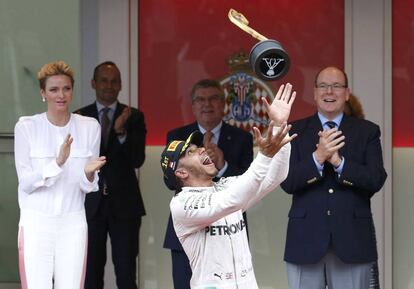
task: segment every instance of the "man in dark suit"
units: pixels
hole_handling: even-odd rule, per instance
[[[99,191],[87,194],[85,204],[88,226],[88,253],[85,289],[103,289],[104,266],[106,262],[106,252],[107,234],[111,238],[112,256],[116,277],[116,284],[119,289],[136,289],[136,260],[139,250],[139,231],[141,224],[141,218],[145,213],[143,202],[135,169],[141,167],[145,158],[145,143],[146,131],[143,112],[118,102],[118,95],[122,87],[120,71],[115,63],[107,61],[98,65],[95,69],[93,78],[91,83],[96,92],[96,102],[77,111],[77,113],[95,118],[101,123],[102,133],[102,138],[100,155],[106,156],[108,163],[100,170]]]
[[[217,177],[225,177],[239,175],[246,171],[253,159],[253,139],[251,134],[223,122],[224,110],[225,103],[224,94],[220,83],[214,80],[204,79],[196,83],[193,87],[191,92],[193,113],[197,121],[190,124],[170,131],[167,135],[167,143],[173,140],[185,140],[193,131],[198,130],[204,134],[204,146],[209,156],[214,163],[218,171]],[[178,239],[174,230],[172,220],[170,214],[164,244],[164,248],[171,249],[174,289],[189,289],[191,276],[192,274],[188,259]]]
[[[285,258],[290,289],[307,289],[344,288],[365,289],[369,288],[371,264],[377,260],[376,242],[370,203],[370,199],[383,185],[387,176],[383,164],[379,127],[371,122],[344,115],[344,107],[349,98],[349,91],[347,77],[343,71],[335,67],[327,67],[317,74],[315,80],[314,97],[318,111],[315,115],[292,123],[291,133],[297,133],[298,137],[292,143],[292,148],[289,175],[281,186],[287,193],[292,194],[292,204],[289,215],[285,252]]]

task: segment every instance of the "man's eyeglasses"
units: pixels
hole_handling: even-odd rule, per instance
[[[321,84],[317,84],[316,87],[317,88],[321,91],[327,91],[329,87],[334,91],[340,91],[347,87],[348,86],[338,83],[329,84],[325,83],[319,83]]]
[[[212,102],[216,102],[222,99],[222,96],[220,95],[213,95],[209,96],[195,96],[193,99],[193,103],[201,103]]]

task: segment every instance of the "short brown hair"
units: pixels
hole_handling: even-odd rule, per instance
[[[224,99],[224,94],[223,89],[221,85],[218,81],[211,79],[202,79],[193,85],[191,92],[191,99],[194,100],[195,96],[195,92],[197,89],[204,88],[208,88],[213,87],[218,89],[219,90],[220,90],[222,98]]]
[[[46,80],[50,77],[52,76],[61,75],[65,75],[69,77],[71,81],[72,86],[73,88],[74,83],[74,79],[73,77],[74,73],[70,66],[68,65],[63,61],[54,61],[56,62],[51,62],[44,65],[42,67],[39,71],[38,74],[39,85],[41,89],[45,89]]]

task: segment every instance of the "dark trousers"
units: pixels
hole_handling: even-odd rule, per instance
[[[190,283],[192,272],[189,262],[188,258],[184,251],[180,250],[171,250],[172,264],[172,271],[173,277],[174,289],[190,289]]]
[[[106,262],[106,246],[108,233],[110,237],[112,252],[112,257],[116,278],[116,282],[118,289],[137,289],[136,278],[136,261],[139,251],[139,231],[141,223],[141,217],[130,219],[118,219],[112,216],[109,212],[108,202],[103,199],[103,204],[94,218],[88,221],[88,245],[87,266],[85,282],[85,289],[103,289],[104,285],[104,269]]]

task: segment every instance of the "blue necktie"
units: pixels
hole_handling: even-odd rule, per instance
[[[336,127],[336,123],[332,121],[329,121],[325,122],[325,125],[329,127],[329,129],[331,129],[335,127]]]

